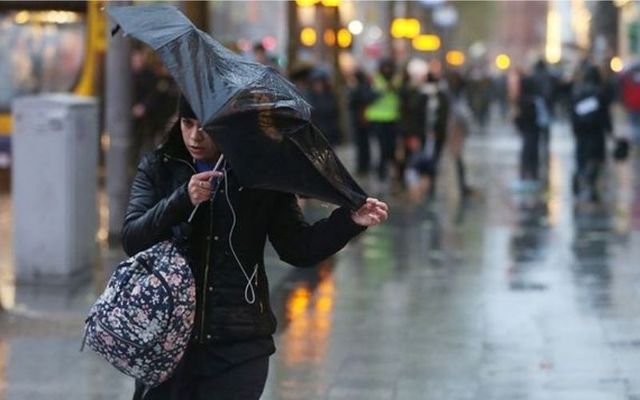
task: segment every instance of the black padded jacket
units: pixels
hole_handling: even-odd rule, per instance
[[[191,223],[186,222],[193,209],[187,191],[187,184],[195,170],[180,136],[173,134],[166,143],[142,159],[133,182],[123,228],[123,246],[127,254],[132,255],[166,239],[173,239],[186,253],[196,280],[197,306],[193,338],[197,343],[216,344],[243,342],[272,336],[276,328],[276,320],[270,306],[268,284],[264,266],[264,247],[268,238],[283,261],[298,267],[313,266],[341,249],[347,242],[365,229],[353,222],[348,209],[338,208],[327,218],[310,225],[304,219],[294,195],[274,191],[242,188],[231,171],[218,183],[213,200],[201,204]],[[252,277],[250,288],[246,276]]]

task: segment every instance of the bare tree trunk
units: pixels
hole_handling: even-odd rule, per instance
[[[297,62],[298,52],[300,43],[297,10],[297,5],[295,1],[289,0],[287,3],[288,39],[287,48],[287,76],[291,75],[292,70]]]
[[[109,209],[109,242],[113,244],[119,241],[121,237],[121,229],[128,200],[130,178],[129,167],[132,124],[131,116],[132,102],[132,78],[130,64],[130,42],[120,34],[109,38],[109,45],[106,57],[105,113],[106,117],[106,127],[109,140],[109,146],[106,156],[106,186]],[[109,6],[128,5],[128,1],[112,2]]]

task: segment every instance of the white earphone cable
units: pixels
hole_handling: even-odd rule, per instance
[[[254,304],[256,299],[255,291],[252,284],[252,280],[256,279],[256,277],[258,270],[258,264],[255,265],[253,272],[250,277],[237,255],[233,246],[232,238],[236,225],[237,219],[235,211],[229,197],[228,186],[227,172],[226,168],[223,168],[225,189],[225,197],[226,199],[232,214],[232,224],[228,239],[229,246],[233,256],[247,281],[247,285],[245,287],[245,294],[244,292],[245,300],[250,304]]]

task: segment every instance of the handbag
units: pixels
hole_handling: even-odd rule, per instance
[[[163,241],[122,262],[117,266],[104,291],[91,308],[85,323],[85,334],[82,347],[86,344],[120,371],[140,381],[149,387],[157,386],[171,376],[187,348],[193,327],[196,303],[194,278],[186,259],[172,241]]]
[[[435,173],[435,162],[434,158],[435,152],[435,139],[431,137],[427,137],[424,145],[421,150],[415,153],[411,158],[409,162],[409,168],[416,170],[419,175],[433,177]]]
[[[615,142],[615,146],[613,152],[613,156],[614,160],[618,162],[622,162],[626,161],[629,155],[630,147],[629,140],[625,138],[617,138]]]

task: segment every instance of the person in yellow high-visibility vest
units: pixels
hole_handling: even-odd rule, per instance
[[[386,183],[389,175],[389,163],[396,164],[395,157],[397,134],[397,124],[400,117],[399,81],[395,74],[395,63],[390,59],[385,59],[380,62],[378,73],[373,78],[373,90],[376,94],[376,99],[365,109],[365,117],[371,127],[371,131],[378,139],[380,151],[379,161],[377,170],[378,178],[381,183]]]

